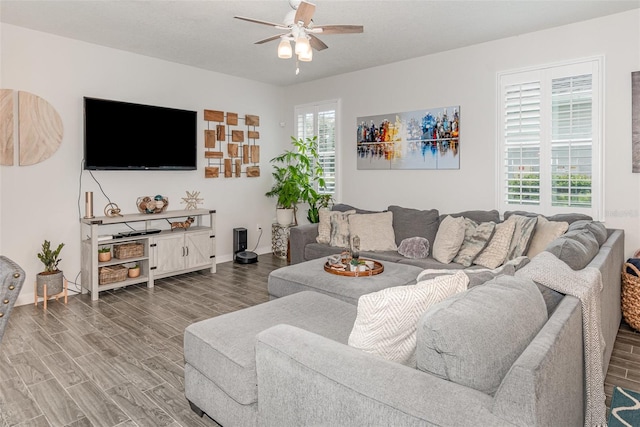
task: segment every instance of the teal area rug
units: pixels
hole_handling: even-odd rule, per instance
[[[609,416],[608,425],[610,427],[633,427],[640,426],[640,393],[619,387],[614,387],[611,404],[611,411]]]

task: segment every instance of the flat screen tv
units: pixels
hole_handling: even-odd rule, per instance
[[[84,169],[90,170],[197,170],[197,112],[185,110],[86,97],[84,97]]]

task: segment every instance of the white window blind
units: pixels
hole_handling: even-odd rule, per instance
[[[297,138],[304,138],[318,136],[319,162],[323,169],[325,183],[325,187],[317,189],[320,194],[328,194],[335,195],[336,191],[336,160],[337,112],[338,104],[337,101],[315,105],[297,106],[295,109],[295,130]]]
[[[597,219],[602,216],[600,141],[601,117],[599,71],[602,67],[600,58],[573,63],[517,72],[499,74],[499,166],[498,193],[500,197],[500,208],[504,210],[523,209],[549,215],[564,212],[583,212]]]

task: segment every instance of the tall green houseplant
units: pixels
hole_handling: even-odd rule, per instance
[[[296,212],[298,203],[305,202],[311,206],[317,203],[319,194],[315,187],[324,188],[325,184],[323,176],[324,172],[319,162],[317,135],[311,138],[297,138],[291,137],[292,148],[270,160],[274,168],[272,175],[274,179],[274,183],[270,191],[265,194],[269,197],[277,197],[277,208],[294,209],[294,223],[297,224]]]

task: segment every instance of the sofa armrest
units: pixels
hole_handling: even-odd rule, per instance
[[[306,245],[310,243],[315,243],[318,235],[318,223],[313,224],[305,224],[291,227],[289,236],[290,250],[290,256],[291,264],[297,264],[306,261],[304,253]]]
[[[499,425],[511,425],[490,413],[494,398],[481,392],[440,379],[432,375],[397,363],[391,362],[299,328],[282,324],[268,329],[257,335],[256,350],[256,367],[258,382],[258,402],[259,418],[262,425],[348,425],[352,426],[391,425],[454,425],[458,426]]]

